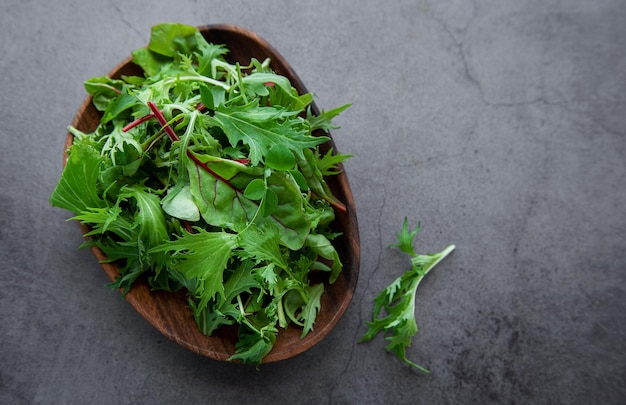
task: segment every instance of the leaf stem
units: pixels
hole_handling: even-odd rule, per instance
[[[122,127],[122,132],[127,132],[131,129],[139,125],[144,122],[149,120],[155,117],[155,113],[151,113],[141,117],[130,123],[123,128]]]
[[[148,100],[147,104],[154,114],[157,119],[172,141],[180,141],[179,137],[168,123],[166,119],[162,113],[158,108],[154,102]],[[190,149],[186,149],[186,153],[189,158],[194,161],[197,166],[201,168],[214,177],[218,180],[223,182],[231,188],[236,191],[240,192],[240,190],[233,186],[228,180],[224,178],[208,167],[208,165],[200,160]]]
[[[220,81],[216,80],[203,76],[180,76],[175,78],[163,80],[163,84],[168,84],[173,83],[177,81],[199,81],[215,85],[223,88],[226,90],[230,90],[230,86]]]

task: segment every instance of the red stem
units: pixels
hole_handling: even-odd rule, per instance
[[[155,113],[151,113],[149,114],[144,116],[132,122],[125,126],[121,131],[126,132],[142,123],[151,119],[155,117]]]
[[[172,128],[168,125],[167,121],[160,110],[158,108],[153,102],[149,101],[147,104],[172,141],[180,141],[180,139]],[[208,173],[217,179],[223,182],[234,190],[238,191],[229,181],[218,174],[209,168],[207,164],[199,160],[199,158],[189,150],[187,148],[186,152],[187,156],[193,160],[196,164]]]
[[[168,124],[163,114],[153,102],[150,101],[146,103],[152,111],[154,115],[162,126],[172,141],[180,141],[180,139],[172,128]],[[199,158],[191,151],[187,149],[186,153],[189,158],[193,160],[195,164],[204,170],[219,181],[221,181],[237,192],[242,191],[235,187],[226,179],[215,172],[205,163],[199,160]],[[345,212],[346,208],[344,204],[338,201],[332,201],[328,198],[329,203],[341,211]],[[243,164],[249,163],[249,159],[236,160],[236,161]]]

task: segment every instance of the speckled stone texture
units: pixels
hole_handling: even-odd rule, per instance
[[[30,1],[4,0],[0,7],[0,404],[150,404],[193,403],[402,404],[621,404],[626,399],[626,52],[626,3],[620,0],[522,1],[274,1]],[[81,82],[106,73],[134,49],[147,44],[151,25],[167,20],[190,24],[231,23],[250,29],[271,43],[293,66],[322,109],[354,103],[336,122],[342,127],[333,132],[339,151],[355,155],[346,164],[358,209],[362,252],[360,279],[352,305],[335,330],[313,349],[291,360],[255,368],[212,361],[182,349],[155,331],[116,293],[104,288],[107,278],[89,251],[76,249],[82,240],[77,224],[64,222],[71,214],[49,206],[48,199],[60,174],[65,130],[86,94]],[[420,328],[407,357],[432,370],[428,376],[407,367],[385,351],[382,336],[366,344],[357,344],[371,314],[373,297],[407,268],[407,258],[390,246],[406,215],[413,224],[423,223],[416,248],[422,252],[439,251],[452,242],[458,247],[420,286],[416,314]]]

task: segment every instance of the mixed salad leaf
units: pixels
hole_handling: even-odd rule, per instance
[[[414,249],[413,244],[414,239],[421,228],[420,224],[413,230],[409,230],[408,219],[405,218],[401,232],[396,235],[398,243],[391,245],[410,256],[411,268],[398,277],[374,298],[374,305],[371,322],[367,322],[368,329],[358,342],[366,342],[371,340],[381,332],[385,335],[388,342],[386,350],[391,351],[405,363],[428,374],[427,369],[408,359],[406,355],[406,348],[410,346],[413,338],[418,331],[415,315],[416,295],[419,284],[432,269],[455,249],[455,245],[450,245],[440,252],[432,254],[417,254]]]
[[[228,63],[226,46],[207,42],[196,27],[167,23],[153,27],[149,46],[133,51],[133,62],[143,69],[144,75],[118,78],[98,77],[86,80],[85,87],[103,118],[91,134],[69,127],[74,138],[63,173],[50,199],[53,205],[74,212],[72,219],[89,226],[87,246],[98,246],[110,260],[118,264],[120,276],[109,286],[127,293],[137,279],[144,276],[154,290],[188,291],[188,302],[200,330],[209,336],[224,325],[237,325],[239,337],[232,359],[257,364],[271,351],[279,329],[293,324],[302,328],[302,337],[313,330],[325,286],[311,282],[311,272],[326,272],[331,283],[336,280],[343,266],[332,242],[338,235],[329,226],[338,211],[346,208],[331,191],[325,179],[340,172],[339,164],[350,156],[330,151],[324,153],[318,148],[330,137],[313,135],[313,131],[334,128],[331,120],[349,106],[345,105],[316,115],[311,112],[312,94],[298,94],[287,78],[271,71],[269,60],[251,60],[248,66]]]

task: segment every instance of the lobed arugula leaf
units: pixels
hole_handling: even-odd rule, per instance
[[[297,118],[282,120],[277,120],[274,115],[269,115],[263,111],[266,107],[260,107],[241,109],[229,107],[224,107],[217,110],[213,118],[215,125],[219,126],[228,137],[231,144],[236,146],[240,141],[249,148],[249,155],[252,165],[259,165],[272,147],[279,146],[291,150],[296,156],[303,158],[303,150],[315,147],[327,141],[330,138],[312,136],[302,124],[301,120]]]
[[[332,119],[351,106],[351,104],[346,104],[344,105],[327,111],[323,110],[319,115],[313,115],[310,109],[307,110],[307,119],[310,125],[312,131],[319,129],[327,133],[331,129],[335,129],[339,127],[332,124]]]

